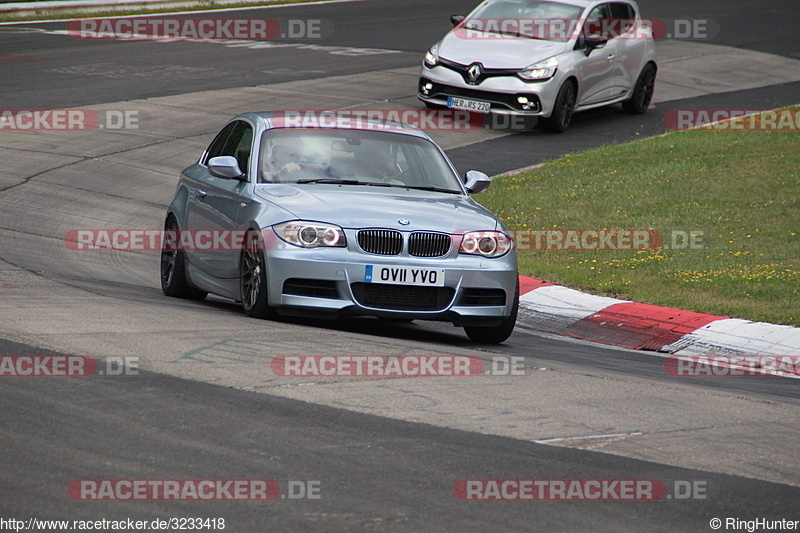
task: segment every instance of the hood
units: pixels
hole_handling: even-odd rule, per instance
[[[286,184],[258,185],[255,192],[258,196],[281,207],[299,219],[331,223],[348,229],[371,228],[387,228],[405,231],[426,230],[453,233],[465,230],[490,230],[498,227],[498,222],[492,213],[467,196],[396,188],[382,188],[364,186],[317,184],[292,185]],[[402,226],[398,219],[405,219],[410,223]]]
[[[467,38],[462,31],[450,31],[440,43],[439,50],[439,57],[464,65],[469,65],[475,62],[481,62],[485,68],[514,69],[521,69],[537,62],[561,53],[567,48],[567,43],[562,42],[539,40],[521,37],[505,37],[493,34],[488,38]]]

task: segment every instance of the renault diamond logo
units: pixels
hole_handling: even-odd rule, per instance
[[[473,63],[467,70],[468,77],[471,84],[475,84],[483,72],[483,66],[479,63]]]
[[[402,225],[409,225],[410,223],[410,221],[406,219],[400,218],[402,219],[398,219],[398,223]]]

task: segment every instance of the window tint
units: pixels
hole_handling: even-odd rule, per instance
[[[226,142],[236,124],[235,121],[234,123],[228,124],[216,137],[208,148],[206,157],[203,163],[206,164],[209,159],[222,155],[223,149]]]
[[[620,35],[630,30],[634,23],[635,14],[632,8],[629,4],[618,2],[610,4],[611,17],[612,17],[614,24],[612,29],[615,35]]]
[[[210,146],[208,152],[205,162],[213,157],[222,156],[232,156],[236,158],[239,164],[240,169],[246,174],[248,171],[248,166],[253,138],[253,134],[252,127],[244,121],[237,121],[228,125],[215,139]]]
[[[229,143],[233,150],[232,155],[238,160],[240,169],[246,174],[248,173],[248,167],[253,137],[253,131],[249,124],[240,121],[230,136]]]

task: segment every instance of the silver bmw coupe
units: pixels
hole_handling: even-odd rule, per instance
[[[210,293],[239,301],[247,315],[266,319],[282,315],[329,317],[360,315],[387,319],[447,321],[462,327],[474,342],[503,343],[515,326],[519,295],[516,254],[512,237],[500,220],[470,197],[489,186],[487,174],[470,170],[462,180],[444,152],[424,132],[399,123],[339,119],[309,128],[273,113],[247,113],[231,119],[196,162],[183,171],[167,214],[161,260],[161,286],[167,296],[201,299]]]

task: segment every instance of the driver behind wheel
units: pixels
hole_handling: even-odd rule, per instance
[[[391,179],[388,183],[399,184],[403,184],[402,182],[391,178],[396,177],[399,173],[398,169],[388,148],[384,146],[361,146],[362,148],[353,154],[363,176],[385,181]]]
[[[299,162],[303,154],[303,142],[299,137],[293,136],[282,136],[275,140],[266,163],[267,168],[263,171],[263,177],[264,181],[279,181],[277,178],[281,175],[301,170],[302,168]]]

